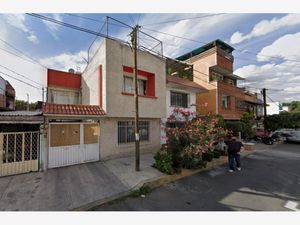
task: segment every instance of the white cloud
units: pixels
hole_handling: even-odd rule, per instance
[[[226,14],[206,17],[199,19],[182,20],[177,22],[171,23],[159,24],[151,26],[146,25],[158,22],[173,20],[190,17],[195,17],[200,15],[198,14],[146,14],[140,21],[141,25],[145,24],[145,28],[147,28],[158,31],[192,39],[201,41],[201,38],[215,33],[214,27],[218,27],[218,31],[221,31],[227,27],[239,22],[242,17],[246,17],[249,15],[243,14]],[[142,28],[143,31],[153,36],[162,41],[165,45],[163,46],[164,50],[164,54],[170,57],[176,57],[185,52],[190,51],[187,49],[183,50],[182,46],[191,46],[192,42],[163,34],[158,33],[147,30]],[[226,23],[226,26],[221,25]],[[206,14],[200,14],[203,16]],[[202,45],[199,42],[198,45]],[[173,46],[167,44],[169,44],[175,45]],[[151,44],[154,45],[154,42]]]
[[[259,22],[255,25],[250,33],[246,34],[241,33],[237,31],[231,37],[231,38],[230,42],[233,44],[237,44],[242,42],[246,40],[252,39],[252,38],[268,34],[269,33],[285,27],[292,26],[300,24],[300,14],[289,14],[280,18],[274,18],[271,20],[263,20]]]
[[[55,40],[59,40],[58,34],[57,34],[60,28],[60,25],[56,24],[55,23],[43,20],[43,22],[46,26],[48,31],[52,36]],[[61,15],[62,14],[52,14],[52,18],[59,21],[63,21],[63,19]]]
[[[71,68],[72,68],[76,71],[77,69],[81,71],[81,73],[84,69],[86,65],[86,61],[83,59],[87,59],[87,52],[85,51],[80,51],[74,54],[68,53],[63,53],[55,56],[44,58],[40,60],[41,63],[49,68],[52,68],[60,70],[67,71]]]
[[[269,61],[275,58],[272,57],[278,57],[283,59],[284,60],[300,60],[300,32],[298,33],[292,34],[288,34],[281,37],[275,41],[270,45],[265,47],[258,53],[257,58],[258,61]]]
[[[6,17],[5,17],[8,24],[22,31],[28,35],[27,38],[29,41],[35,44],[38,44],[39,42],[38,38],[37,37],[33,31],[26,26],[25,21],[26,23],[25,15],[23,14],[7,14]]]

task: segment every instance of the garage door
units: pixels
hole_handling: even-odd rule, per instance
[[[65,166],[90,162],[99,160],[99,128],[98,124],[88,124],[78,123],[74,124],[59,123],[55,124],[50,124],[49,149],[49,160],[48,167],[52,168]]]
[[[16,174],[25,173],[38,170],[38,165],[39,143],[39,132],[11,132],[7,133],[0,133],[0,176],[4,176]]]

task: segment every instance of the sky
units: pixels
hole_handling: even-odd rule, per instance
[[[132,26],[139,24],[142,31],[162,41],[164,55],[175,58],[216,39],[220,39],[234,47],[234,73],[247,79],[238,84],[242,87],[246,86],[257,92],[262,88],[267,88],[268,101],[288,102],[300,99],[300,14],[226,14],[222,13],[206,14],[141,14],[123,13],[121,14],[42,14],[42,15],[94,31],[106,33],[106,29],[104,25],[107,15]],[[14,87],[16,91],[17,99],[27,100],[27,93],[31,102],[42,100],[42,87],[46,87],[46,68],[68,71],[69,67],[79,71],[84,71],[88,57],[92,57],[103,39],[99,37],[95,39],[94,35],[71,29],[24,14],[0,14],[0,70],[0,76],[9,81]],[[110,36],[129,42],[131,28],[122,25],[112,20],[109,20],[108,32]],[[140,45],[159,51],[161,46],[154,47],[157,41],[148,36],[140,34]],[[179,36],[184,38],[173,37]]]

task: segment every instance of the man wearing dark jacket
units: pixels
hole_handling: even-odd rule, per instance
[[[224,142],[227,144],[228,148],[228,156],[229,168],[229,172],[233,172],[234,170],[234,161],[236,162],[236,166],[238,171],[241,171],[240,153],[240,152],[244,150],[244,148],[242,142],[236,140],[238,139],[234,136],[233,136],[230,141]]]

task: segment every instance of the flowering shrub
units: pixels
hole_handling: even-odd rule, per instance
[[[213,154],[214,145],[219,139],[227,136],[227,131],[219,125],[220,117],[211,115],[203,117],[197,117],[190,119],[190,114],[184,111],[180,110],[176,110],[174,114],[169,117],[167,121],[169,123],[173,123],[178,120],[176,120],[176,113],[186,116],[186,121],[179,126],[165,128],[167,138],[167,142],[162,151],[168,152],[170,154],[172,162],[172,166],[175,168],[195,168],[203,166],[203,160],[209,161],[213,157],[218,157],[219,153]],[[202,155],[206,156],[203,159]],[[211,158],[210,156],[212,154]]]

